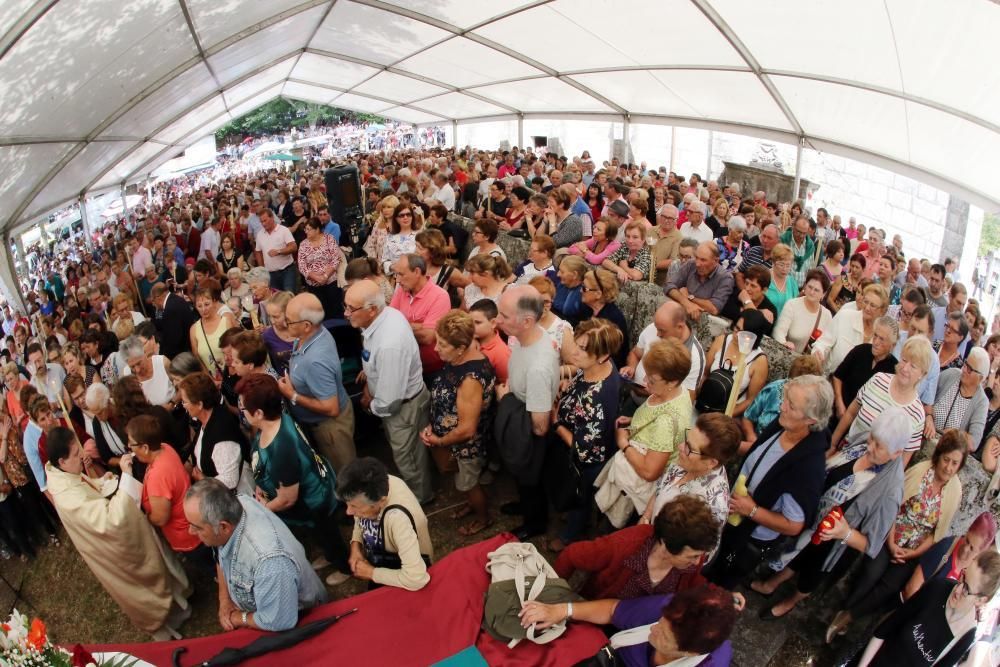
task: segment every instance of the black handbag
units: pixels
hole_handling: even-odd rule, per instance
[[[402,563],[398,553],[389,552],[385,550],[384,519],[388,512],[392,510],[399,510],[403,512],[410,521],[411,525],[416,533],[415,522],[410,512],[403,505],[391,505],[386,507],[382,514],[382,519],[379,524],[380,542],[383,546],[381,553],[366,553],[367,559],[373,567],[400,570],[402,567]],[[426,566],[430,567],[431,563],[429,556],[421,554]]]
[[[578,508],[583,504],[584,497],[582,486],[582,477],[575,461],[576,457],[575,448],[567,446],[555,433],[553,428],[547,441],[546,455],[543,465],[543,479],[545,480],[546,492],[552,505],[557,512],[564,512]]]

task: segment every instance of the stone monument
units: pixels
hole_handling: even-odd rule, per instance
[[[820,186],[805,179],[800,179],[800,188],[798,196],[793,196],[795,176],[786,174],[777,153],[776,147],[772,144],[761,142],[747,165],[723,160],[724,170],[718,179],[720,186],[736,183],[740,185],[741,193],[745,197],[756,191],[766,191],[769,201],[788,202],[800,199],[805,202],[810,194],[817,190]]]

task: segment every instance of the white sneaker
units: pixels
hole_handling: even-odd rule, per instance
[[[351,579],[351,575],[343,573],[338,571],[334,571],[327,576],[325,580],[326,586],[335,587],[340,585]]]
[[[319,571],[326,568],[332,564],[322,555],[317,558],[311,562],[311,566],[314,570]]]

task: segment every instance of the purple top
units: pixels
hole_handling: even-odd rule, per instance
[[[262,338],[267,348],[269,357],[273,368],[279,378],[284,376],[285,372],[288,368],[289,361],[292,353],[293,343],[285,341],[275,332],[273,327],[267,327],[262,334]]]
[[[671,599],[673,595],[655,595],[627,600],[621,600],[616,607],[611,623],[617,629],[624,630],[654,623],[662,617],[662,609]],[[627,667],[650,667],[653,651],[650,644],[644,643],[617,649],[617,654]],[[732,657],[731,643],[727,640],[699,664],[699,667],[725,667],[730,664]]]

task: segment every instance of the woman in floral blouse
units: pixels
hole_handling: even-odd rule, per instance
[[[721,526],[728,516],[730,487],[726,472],[726,465],[737,456],[742,433],[735,419],[721,413],[706,413],[699,416],[693,428],[688,429],[684,440],[678,448],[678,454],[656,483],[654,492],[640,520],[642,524],[652,523],[666,503],[681,495],[694,495],[705,501]]]
[[[495,372],[489,361],[474,343],[474,323],[471,315],[459,310],[452,310],[439,320],[436,326],[436,351],[446,366],[434,378],[431,388],[431,423],[419,434],[426,447],[449,447],[458,465],[455,481],[456,489],[466,494],[468,504],[453,513],[452,518],[459,519],[474,513],[475,517],[472,522],[458,528],[458,533],[464,536],[474,535],[491,525],[487,497],[478,480],[486,464],[486,445],[491,432],[495,381]]]
[[[558,441],[573,449],[575,456],[574,462],[580,475],[580,483],[585,495],[580,507],[568,512],[567,522],[558,539],[552,540],[547,547],[554,552],[562,551],[565,545],[578,539],[585,529],[590,516],[595,479],[614,450],[614,425],[618,415],[619,394],[621,382],[610,357],[624,344],[621,330],[608,320],[593,318],[582,323],[576,329],[572,363],[578,370],[559,399],[554,434]]]
[[[415,218],[413,208],[409,204],[401,203],[395,208],[390,226],[391,232],[386,240],[381,257],[383,268],[387,271],[402,255],[416,253],[416,234],[420,227],[420,223]]]
[[[834,617],[826,635],[831,638],[844,633],[852,620],[880,611],[885,604],[895,599],[919,563],[921,556],[936,542],[946,535],[962,497],[962,486],[957,474],[964,465],[968,451],[964,437],[957,429],[950,429],[943,434],[930,460],[913,465],[905,473],[903,489],[903,501],[887,539],[876,557],[867,559],[843,610]]]

